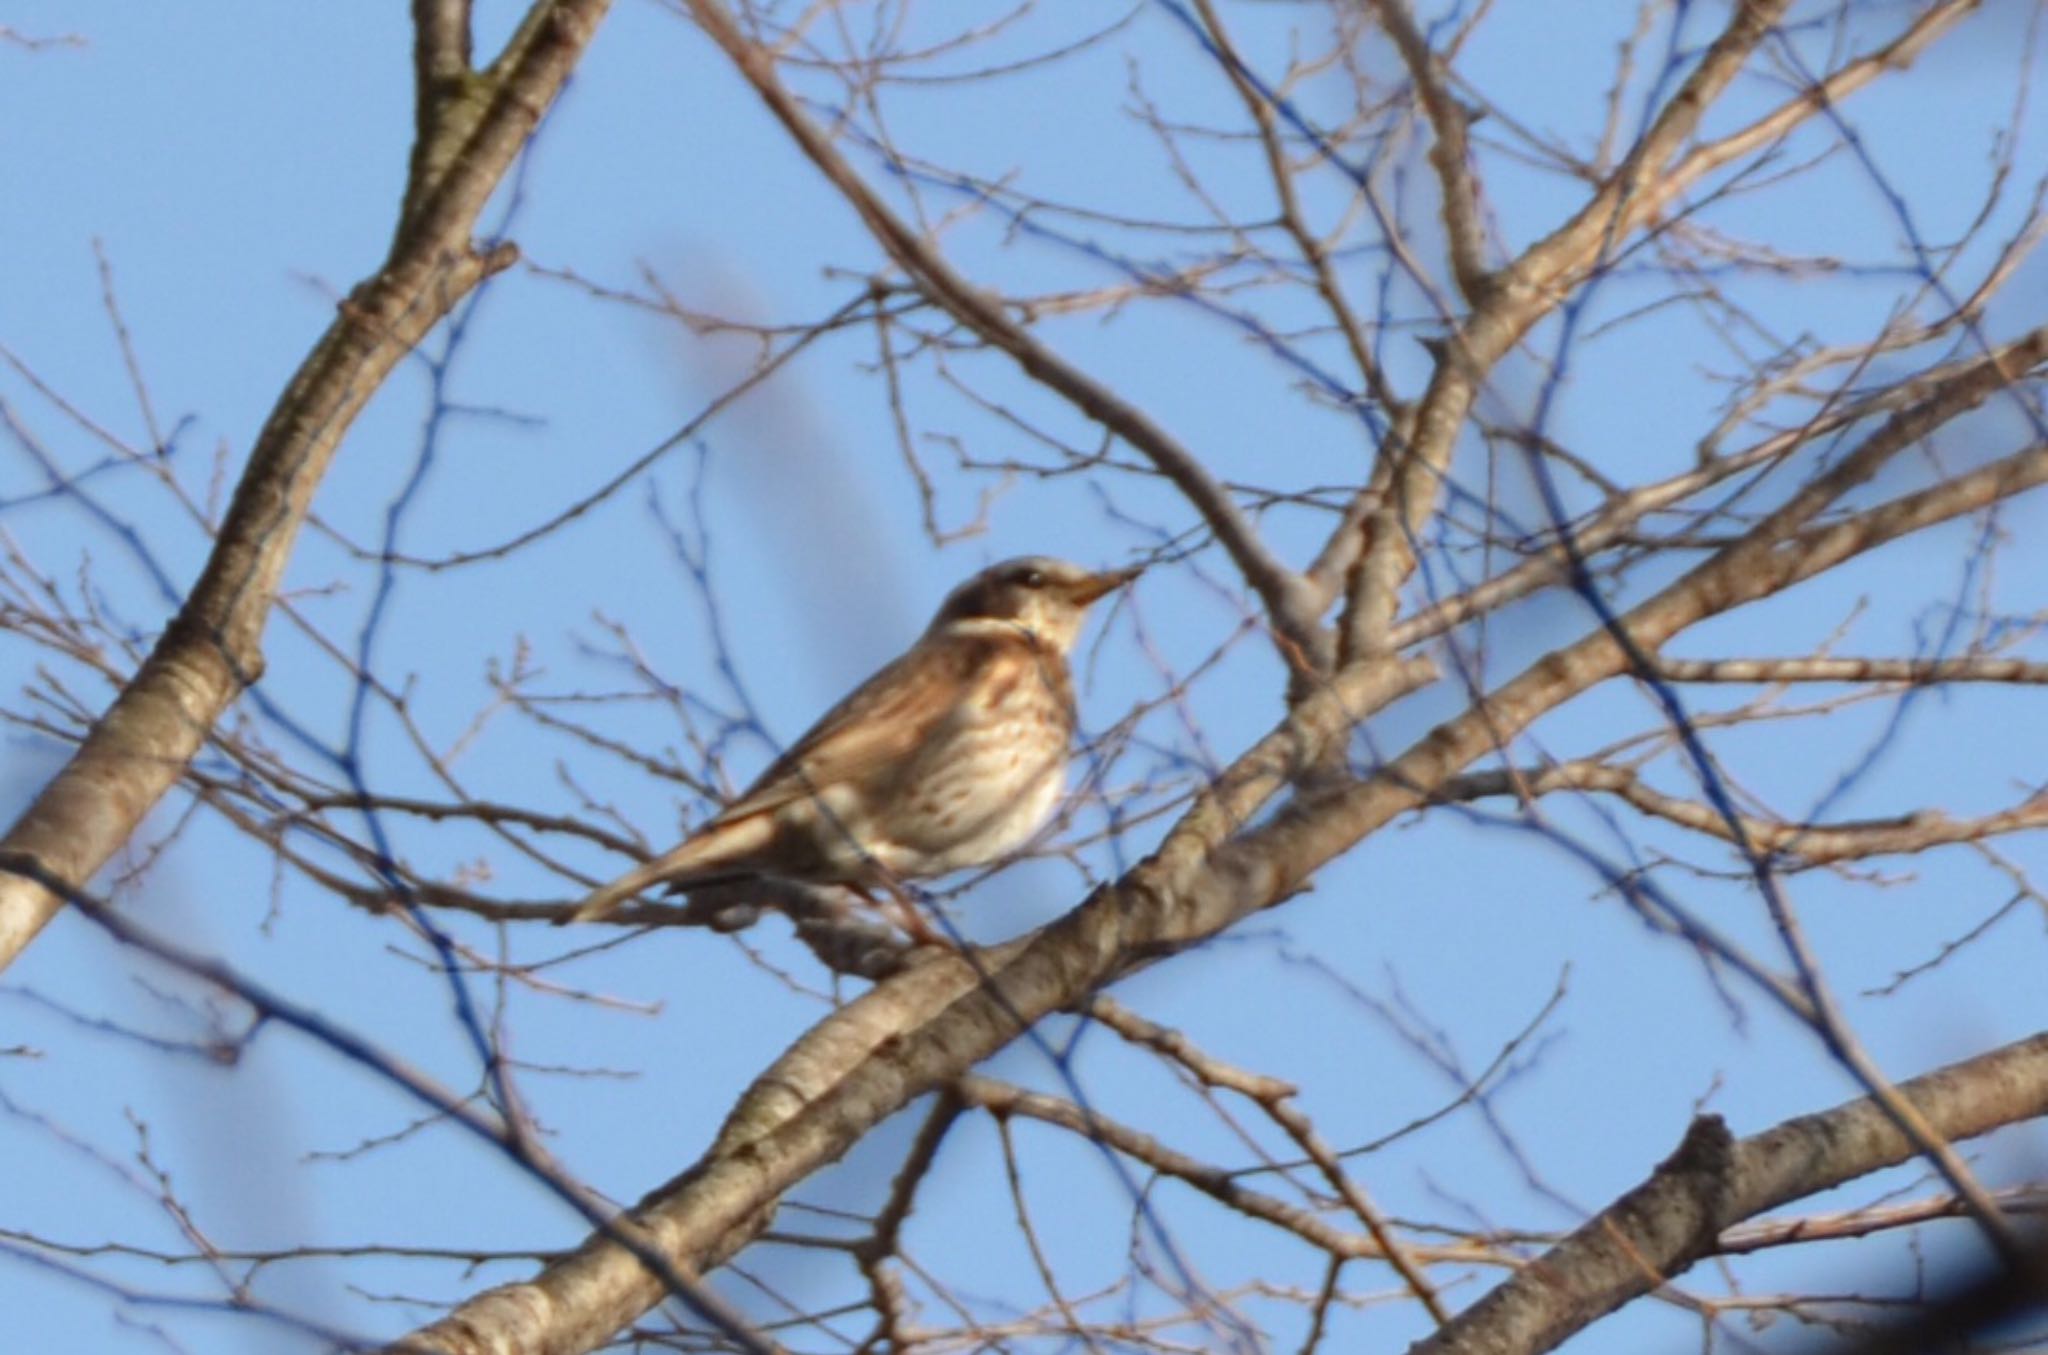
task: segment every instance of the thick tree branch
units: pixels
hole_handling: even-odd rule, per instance
[[[517,257],[508,246],[478,254],[469,244],[476,217],[559,90],[609,6],[609,0],[546,0],[536,5],[489,81],[483,112],[439,177],[409,184],[404,224],[384,265],[354,291],[290,382],[259,436],[202,575],[145,662],[69,761],[16,822],[0,847],[33,857],[55,878],[81,884],[118,850],[181,773],[227,706],[262,670],[261,636],[298,528],[344,433],[393,367],[476,284]],[[0,878],[0,968],[11,962],[59,908],[59,898],[21,875]],[[420,62],[438,71],[447,63],[444,49]]]
[[[1823,527],[1806,525],[1842,495],[1864,483],[1903,450],[1991,396],[2006,384],[2003,369],[1992,363],[1973,367],[1920,403],[1893,416],[1828,470],[1804,485],[1742,537],[1614,621],[1551,653],[1489,693],[1368,778],[1298,796],[1268,824],[1228,845],[1236,864],[1216,863],[1218,870],[1249,872],[1237,885],[1246,897],[1284,898],[1337,854],[1396,816],[1423,803],[1467,764],[1499,747],[1545,712],[1598,684],[1629,671],[1632,652],[1652,656],[1674,636],[1700,621],[1772,594],[1878,545],[2048,482],[2048,449],[2034,448]],[[2048,345],[2048,331],[2035,331],[2030,346]]]
[[[1411,1355],[1528,1355],[1547,1350],[1633,1298],[1649,1292],[1718,1249],[1721,1232],[1764,1211],[1906,1160],[1917,1150],[1875,1100],[1866,1097],[1735,1142],[1715,1116],[1697,1120],[1679,1150],[1640,1185],[1459,1316],[1449,1326],[1411,1348]],[[1900,1084],[1898,1089],[1944,1138],[1954,1142],[2048,1113],[2048,1033],[2039,1035]]]
[[[1117,885],[1098,890],[1085,905],[1033,936],[970,955],[919,950],[912,965],[821,1021],[757,1079],[732,1112],[709,1152],[683,1175],[649,1193],[631,1213],[636,1225],[687,1269],[701,1274],[731,1258],[764,1227],[782,1193],[846,1151],[877,1122],[925,1092],[953,1085],[972,1067],[1051,1012],[1070,1007],[1109,979],[1170,951],[1191,934],[1178,920],[1177,900],[1197,888],[1210,852],[1318,758],[1326,744],[1434,673],[1433,665],[1414,661],[1355,669],[1298,702],[1281,728],[1255,746],[1202,795],[1155,856]],[[557,1349],[530,1342],[534,1311],[556,1313],[579,1330],[618,1330],[660,1298],[660,1285],[631,1255],[600,1234],[530,1280],[484,1292],[400,1346],[409,1355],[422,1353],[520,1355]]]
[[[1901,659],[1821,657],[1691,660],[1663,658],[1658,661],[1658,675],[1668,681],[1692,683],[1736,683],[1757,684],[1816,683],[1926,685],[1955,683],[2048,684],[2048,664],[1986,655],[1969,655],[1951,658]]]
[[[2019,46],[2009,81],[1969,83],[1990,154],[1956,156],[1939,180],[1895,179],[1889,93],[1860,119],[1840,102],[1887,78],[1981,5],[1929,0],[1887,21],[1795,13],[1788,0],[1636,7],[1610,72],[1598,47],[1539,55],[1605,107],[1605,130],[1558,135],[1549,119],[1470,80],[1492,5],[1427,24],[1418,0],[1347,0],[1323,34],[1238,48],[1227,5],[1171,5],[1165,57],[1205,79],[1154,82],[1142,5],[1112,15],[960,17],[956,26],[847,24],[832,5],[777,11],[755,0],[686,0],[780,125],[873,234],[881,279],[826,318],[708,315],[648,265],[630,290],[551,269],[580,303],[615,303],[721,350],[756,354],[747,374],[609,484],[492,545],[460,550],[335,539],[380,598],[355,645],[343,605],[278,602],[335,683],[275,690],[280,641],[262,614],[306,563],[283,556],[360,405],[398,365],[431,378],[420,451],[437,465],[443,431],[582,409],[582,394],[477,388],[457,400],[441,364],[407,352],[511,251],[473,246],[479,161],[520,156],[546,99],[501,103],[519,74],[561,47],[563,15],[604,7],[518,0],[494,30],[519,24],[494,61],[472,32],[474,0],[414,0],[415,136],[385,265],[361,284],[256,441],[226,532],[219,493],[241,467],[218,457],[201,496],[191,437],[159,420],[110,284],[102,290],[145,440],[0,352],[34,393],[0,410],[0,436],[48,482],[8,502],[62,500],[127,530],[133,499],[102,488],[136,481],[222,546],[163,638],[135,637],[122,590],[129,562],[44,569],[44,537],[0,541],[0,627],[52,657],[4,714],[77,762],[0,849],[0,966],[35,932],[49,900],[10,937],[12,871],[100,916],[45,855],[130,836],[105,893],[146,877],[190,826],[228,829],[270,866],[272,893],[301,875],[409,935],[416,905],[454,913],[440,960],[489,979],[453,990],[479,1061],[468,1091],[394,1078],[434,1108],[342,1157],[450,1127],[476,1131],[516,1160],[543,1145],[511,1079],[611,1075],[584,1049],[568,1065],[522,1063],[532,994],[581,1008],[622,1001],[565,977],[605,947],[521,945],[520,927],[559,906],[533,897],[533,874],[575,879],[575,851],[637,852],[631,794],[585,756],[663,791],[721,785],[761,732],[733,646],[757,609],[735,609],[711,566],[729,527],[712,463],[645,507],[662,565],[686,575],[704,652],[669,658],[674,608],[636,595],[595,646],[524,625],[479,684],[383,642],[386,624],[432,626],[435,600],[547,568],[523,549],[640,474],[821,340],[872,323],[877,370],[916,488],[942,497],[1018,483],[1070,518],[1096,511],[1168,560],[1220,541],[1262,616],[1189,559],[1186,578],[1233,622],[1198,647],[1187,615],[1135,613],[1089,659],[1148,692],[1090,750],[1090,821],[1062,850],[1096,879],[1104,856],[1119,864],[1079,907],[1040,932],[1000,947],[907,947],[848,894],[747,880],[627,919],[664,928],[749,926],[765,904],[793,923],[733,939],[749,978],[804,1005],[698,1159],[635,1208],[568,1185],[588,1236],[484,1280],[447,1267],[436,1288],[458,1305],[393,1349],[409,1355],[569,1350],[720,1338],[673,1308],[706,1277],[757,1286],[768,1332],[808,1331],[857,1355],[915,1346],[1201,1342],[1206,1322],[1251,1323],[1306,1352],[1338,1340],[1339,1314],[1390,1297],[1473,1349],[1542,1349],[1641,1294],[1709,1323],[1711,1337],[1741,1311],[1832,1316],[1833,1299],[1697,1259],[1879,1229],[1980,1248],[1964,1214],[2018,1255],[2011,1214],[2038,1215],[2038,1187],[1983,1190],[1954,1135],[1968,1125],[1900,1093],[1838,1005],[1795,891],[1811,866],[1963,844],[1999,888],[1968,926],[1862,1000],[1941,1002],[1952,958],[2043,903],[2024,853],[2048,803],[2016,748],[1992,747],[1967,805],[1885,782],[1918,727],[1845,728],[1801,717],[1878,698],[1919,708],[1918,685],[2048,681],[2022,586],[2032,544],[2019,494],[2048,482],[2048,329],[2013,334],[2012,287],[2044,232],[2040,167],[2018,127],[2037,93]],[[1276,916],[1298,891],[1361,880],[1355,906],[1379,911],[1376,834],[1469,816],[1441,807],[1470,796],[1524,810],[1541,854],[1563,845],[1622,886],[1617,904],[1699,955],[1714,998],[1738,1005],[1753,989],[1818,1035],[1867,1098],[1783,1144],[1792,1205],[1723,1224],[1767,1196],[1742,1175],[1773,1136],[1740,1140],[1702,1120],[1673,1159],[1580,1235],[1380,1214],[1386,1143],[1478,1115],[1488,1145],[1539,1192],[1549,1126],[1530,1138],[1484,1104],[1506,1079],[1554,1074],[1541,1037],[1552,1002],[1475,1076],[1449,1044],[1474,1038],[1483,1013],[1430,1011],[1405,969],[1369,992],[1336,942],[1284,948],[1354,1019],[1381,1020],[1456,1089],[1335,1149],[1296,1105],[1296,1089],[1144,1020],[1109,997],[1112,984],[1230,929],[1243,944],[1332,920]],[[1046,316],[1205,309],[1305,378],[1283,407],[1365,437],[1369,466],[1313,454],[1229,474],[1164,411],[1061,352]],[[1119,1287],[1157,1285],[1143,1318],[1119,1318],[1117,1291],[1084,1294],[1034,1217],[1042,1184],[1020,1144],[1109,1158],[1131,1199],[1060,1200],[1177,1252],[1180,1221],[1202,1215],[1296,1255],[1295,1269],[1163,1274],[1145,1264]],[[900,145],[1004,161],[998,143],[947,139],[955,93],[984,110],[1129,54],[1135,131],[1157,138],[1169,179],[1055,177],[1027,168],[1052,132],[1076,127],[1089,154],[1115,153],[1091,123],[1017,124],[1025,175],[898,155]],[[75,995],[21,995],[86,1041],[223,1063],[322,1002],[249,989],[260,1016],[245,1031],[186,983],[152,1020],[102,1020]],[[964,1285],[927,1186],[1008,1165],[1019,1230],[1053,1302]],[[989,1056],[1048,1040],[1091,1084],[1154,1055],[1189,1102],[1113,1117],[983,1076]],[[275,740],[235,695],[273,655],[264,709],[331,729],[320,702],[345,686],[360,714],[404,734],[376,769],[318,770],[330,749]],[[1035,241],[1032,295],[987,289],[947,246],[919,182],[967,189],[950,222],[998,211]],[[1802,763],[1841,762],[1896,818],[1779,814],[1799,794],[1742,751],[1745,727],[1796,733]],[[1911,630],[1917,604],[1943,637],[1856,660],[1838,633],[1808,646],[1743,644],[1743,622],[1862,591],[1853,623]],[[1647,398],[1667,382],[1721,391],[1700,424],[1560,431],[1552,392]],[[1826,211],[1845,176],[1895,218],[1891,247],[1847,257],[1769,224]],[[1851,1213],[1819,1190],[1858,1163],[1937,1162],[1955,1193]],[[819,1173],[902,1132],[874,1218],[811,1213]],[[1705,893],[1755,902],[1780,950],[1757,952],[1709,906],[1605,859],[1697,866]],[[1259,744],[1218,746],[1207,717],[1239,714],[1265,628],[1288,664]],[[182,1214],[185,1261],[236,1306],[253,1275]],[[831,1291],[785,1288],[752,1263],[796,1246],[843,1273]],[[1618,849],[1556,828],[1554,795],[1612,811]],[[1980,741],[2009,694],[1945,686]],[[1441,647],[1460,677],[1384,718]],[[162,579],[161,541],[137,518],[120,542]],[[185,1201],[144,1153],[144,1198],[178,1215]],[[1102,287],[1081,277],[1109,257],[1165,259]],[[2040,1112],[2042,1069],[1986,1120]],[[456,769],[516,766],[537,803]],[[956,414],[1018,434],[999,449],[962,436]],[[196,952],[159,952],[211,982],[240,982]],[[0,1041],[0,1065],[33,1068],[34,1033]],[[1083,1051],[1035,1023],[1100,1024]],[[1836,869],[1832,883],[1882,888],[1896,871]],[[1788,323],[1777,300],[1796,279],[1815,305]],[[1035,392],[1067,416],[1045,425],[1012,397]],[[1843,684],[1788,707],[1778,684]],[[1649,729],[1627,715],[1646,692],[1661,718]]]
[[[1283,724],[1224,773],[1177,825],[1152,858],[1037,935],[972,957],[932,956],[840,1010],[806,1035],[743,1096],[711,1151],[685,1175],[649,1195],[634,1211],[634,1220],[685,1268],[700,1273],[729,1259],[759,1230],[781,1193],[845,1151],[874,1124],[923,1092],[946,1086],[1050,1012],[1068,1008],[1103,984],[1290,896],[1331,859],[1398,815],[1425,803],[1448,779],[1551,708],[1628,669],[1630,651],[1611,629],[1599,627],[1500,686],[1364,780],[1305,790],[1260,827],[1246,829],[1259,809],[1358,723],[1421,678],[1413,666],[1360,664],[1297,703]],[[1999,390],[2004,372],[1973,368],[1911,408],[1898,413],[1734,543],[1618,619],[1636,652],[1652,653],[1691,624],[1782,589],[1812,573],[1815,558],[1833,562],[2047,476],[2048,454],[2028,453],[1802,536],[1811,520],[1922,437]],[[578,1329],[623,1326],[659,1296],[654,1279],[606,1239],[596,1238],[531,1281],[487,1292],[415,1337],[414,1350],[468,1352],[473,1331],[497,1331],[536,1305],[575,1304]]]
[[[488,104],[489,86],[472,71],[471,0],[413,0],[415,85],[415,134],[405,202],[398,229],[403,235],[417,206],[443,177]]]

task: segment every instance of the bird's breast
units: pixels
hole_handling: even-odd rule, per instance
[[[1024,845],[1051,815],[1063,791],[1074,718],[1061,663],[1050,669],[1038,653],[1002,656],[1012,660],[984,673],[974,693],[901,770],[900,811],[890,826],[891,851],[878,853],[890,867],[903,875],[929,877],[991,863]]]

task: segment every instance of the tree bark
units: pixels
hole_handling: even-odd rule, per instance
[[[517,258],[510,244],[479,251],[470,241],[477,217],[556,96],[608,8],[611,0],[545,0],[535,5],[491,68],[453,77],[449,58],[467,51],[466,8],[418,0],[419,125],[405,201],[388,258],[353,291],[287,386],[258,437],[202,574],[149,656],[68,760],[0,841],[0,849],[33,857],[52,875],[80,887],[122,847],[183,772],[227,708],[263,671],[262,634],[299,528],[348,428],[399,361],[476,285]],[[13,962],[61,907],[61,898],[23,875],[0,874],[0,969]]]

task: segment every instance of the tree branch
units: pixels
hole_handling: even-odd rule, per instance
[[[2048,792],[1994,814],[1959,820],[1932,808],[1886,819],[1830,824],[1798,824],[1744,815],[1740,821],[1752,847],[1789,856],[1797,865],[1814,866],[1875,856],[1908,854],[2048,825]],[[1724,815],[1713,806],[1653,789],[1633,769],[1594,762],[1579,761],[1517,771],[1497,770],[1463,775],[1447,782],[1438,798],[1446,800],[1550,794],[1564,789],[1612,794],[1642,813],[1731,842],[1735,836]]]
[[[485,110],[440,178],[408,184],[405,221],[384,264],[341,305],[340,312],[291,380],[259,436],[201,577],[147,659],[65,766],[12,826],[0,848],[33,857],[56,879],[81,884],[117,851],[178,777],[225,709],[262,672],[261,636],[298,528],[346,430],[395,365],[473,287],[517,258],[509,245],[480,254],[469,243],[476,217],[568,76],[609,6],[609,0],[544,0],[534,8],[490,81]],[[22,875],[0,877],[0,969],[12,962],[61,906],[58,897]],[[439,70],[446,51],[420,61]]]
[[[690,1273],[703,1273],[730,1259],[764,1226],[781,1194],[842,1153],[878,1122],[923,1093],[953,1085],[974,1066],[1051,1012],[1066,1009],[1113,978],[1169,952],[1194,933],[1181,917],[1181,900],[1200,888],[1210,852],[1357,722],[1429,678],[1434,666],[1415,660],[1356,669],[1313,692],[1199,798],[1154,857],[1047,928],[1015,942],[968,954],[919,949],[907,968],[823,1019],[755,1080],[702,1160],[636,1204],[630,1219]],[[619,1330],[661,1297],[660,1284],[632,1255],[601,1234],[529,1280],[487,1291],[408,1339],[405,1352],[470,1352],[490,1332],[494,1355],[522,1355],[554,1348],[524,1343],[530,1311],[571,1312],[577,1330]]]
[[[719,0],[687,0],[693,17],[740,71],[801,148],[853,208],[890,257],[938,304],[959,322],[1016,361],[1025,372],[1144,455],[1196,508],[1263,604],[1273,626],[1304,657],[1323,651],[1305,582],[1269,551],[1253,525],[1203,462],[1135,406],[1043,345],[1008,314],[999,299],[964,280],[919,234],[902,222],[860,177],[780,82],[772,54],[743,35]]]
[[[1624,237],[1647,213],[1635,199],[1658,174],[1786,9],[1790,0],[1742,0],[1724,29],[1627,158],[1567,222],[1489,276],[1472,313],[1441,343],[1431,385],[1417,404],[1411,436],[1386,448],[1373,480],[1374,497],[1365,552],[1354,574],[1342,627],[1346,658],[1364,658],[1393,651],[1392,629],[1401,587],[1416,566],[1414,545],[1435,513],[1443,478],[1473,402],[1488,372],[1531,327],[1568,295],[1571,275]]]
[[[1694,683],[1831,683],[1928,685],[1967,682],[2030,684],[2048,683],[2048,664],[1979,654],[1951,658],[1899,659],[1819,657],[1694,660],[1660,658],[1657,675],[1668,681]]]
[[[1479,206],[1479,192],[1470,159],[1467,131],[1470,115],[1449,90],[1443,65],[1417,27],[1405,0],[1372,0],[1372,7],[1400,55],[1435,134],[1428,155],[1442,194],[1442,213],[1453,276],[1468,304],[1479,306],[1493,283],[1485,258],[1485,238]]]
[[[685,1174],[644,1198],[631,1217],[687,1270],[700,1273],[727,1261],[756,1233],[780,1196],[915,1096],[948,1085],[1052,1011],[1064,1010],[1104,984],[1290,896],[1331,858],[1428,797],[1450,777],[1560,703],[1628,669],[1627,651],[1611,629],[1602,626],[1533,665],[1365,779],[1304,790],[1268,822],[1246,829],[1260,808],[1366,717],[1425,677],[1427,664],[1358,664],[1298,702],[1287,719],[1206,790],[1150,859],[1035,936],[975,955],[928,955],[821,1022],[760,1078],[740,1101],[710,1152]],[[1915,441],[2001,388],[2003,372],[1975,369],[1893,417],[1753,529],[1618,620],[1638,651],[1651,653],[1689,625],[1807,578],[1816,557],[1836,562],[1912,526],[1924,526],[2020,484],[2005,462],[1936,487],[1927,502],[1899,511],[1913,496],[1801,537],[1805,524]],[[488,1329],[537,1305],[575,1304],[578,1329],[622,1327],[659,1296],[653,1277],[607,1239],[597,1237],[529,1281],[486,1292],[413,1338],[419,1350],[465,1350],[456,1335]]]
[[[1874,1099],[1864,1098],[1800,1119],[1736,1142],[1717,1116],[1697,1119],[1677,1152],[1643,1182],[1460,1315],[1447,1327],[1411,1347],[1410,1355],[1527,1355],[1548,1350],[1631,1299],[1651,1291],[1718,1249],[1721,1231],[1770,1209],[1906,1160],[1917,1150]],[[1967,1139],[2011,1123],[2048,1114],[2048,1032],[1899,1084],[1900,1091],[1946,1140]]]

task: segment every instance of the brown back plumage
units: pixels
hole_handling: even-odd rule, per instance
[[[564,921],[600,917],[653,885],[683,890],[738,876],[759,875],[859,886],[932,876],[1001,858],[1026,840],[1049,815],[1062,787],[1075,713],[1066,656],[1090,603],[1135,575],[1135,570],[1098,575],[1060,561],[1031,556],[992,567],[953,591],[920,641],[833,707],[739,797],[675,848],[589,895]]]

